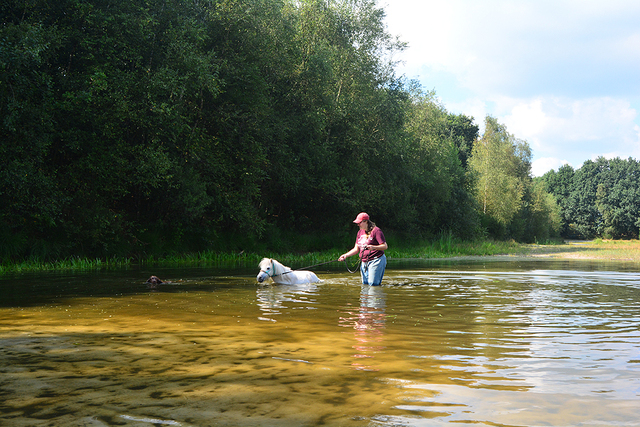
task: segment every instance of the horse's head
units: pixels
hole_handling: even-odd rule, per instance
[[[260,283],[267,279],[275,274],[275,266],[272,259],[267,258],[263,258],[259,264],[260,271],[257,277],[257,281]]]
[[[278,276],[291,271],[290,268],[283,265],[277,261],[273,259],[267,258],[263,258],[259,265],[260,271],[257,277],[257,282],[262,282],[270,277]]]

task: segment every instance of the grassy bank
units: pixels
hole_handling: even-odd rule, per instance
[[[233,267],[256,266],[262,257],[275,258],[288,265],[312,265],[337,259],[343,253],[349,248],[344,248],[305,253],[272,252],[266,251],[261,253],[247,252],[243,251],[238,253],[227,252],[209,251],[194,253],[178,254],[162,257],[148,257],[142,260],[130,258],[93,259],[81,258],[72,258],[55,261],[43,261],[34,259],[17,262],[5,262],[0,265],[0,275],[18,272],[51,271],[56,270],[88,270],[114,268],[120,268],[139,265],[160,266],[202,266]],[[396,242],[390,243],[390,250],[386,251],[388,258],[443,258],[461,256],[483,256],[513,254],[521,254],[526,250],[522,245],[511,242],[494,242],[490,241],[464,242],[448,237],[443,237],[436,241],[421,243],[414,243],[403,246]],[[350,258],[354,263],[356,258]]]
[[[561,259],[571,259],[594,260],[607,261],[630,262],[640,263],[640,240],[607,240],[597,239],[592,241],[574,241],[566,242],[561,245],[546,246],[538,245],[531,245],[525,248],[527,255],[535,257],[547,257]]]
[[[640,262],[640,241],[609,241],[597,240],[586,242],[567,242],[553,245],[521,244],[513,242],[503,242],[485,241],[465,242],[442,236],[439,240],[420,244],[416,243],[403,247],[396,243],[390,244],[390,248],[386,253],[389,258],[411,258],[436,259],[462,257],[477,257],[503,255],[568,259],[607,260],[633,262]],[[29,260],[13,263],[3,263],[0,267],[0,275],[18,272],[65,270],[88,270],[114,268],[142,265],[171,267],[178,266],[250,267],[257,265],[262,257],[275,258],[285,264],[294,266],[313,265],[337,259],[347,248],[305,253],[266,252],[261,254],[248,252],[233,253],[209,251],[194,253],[173,255],[160,258],[152,257],[142,260],[136,260],[132,258],[90,259],[71,258],[53,262],[44,262],[36,260]],[[355,263],[355,257],[350,260]]]

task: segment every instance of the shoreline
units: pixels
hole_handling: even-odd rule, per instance
[[[602,240],[598,239],[591,241],[568,241],[561,245],[527,245],[524,247],[525,251],[524,258],[529,259],[554,259],[600,261],[633,262],[640,262],[640,241],[636,240]]]
[[[417,259],[439,261],[489,260],[495,261],[542,260],[556,259],[561,260],[608,261],[640,263],[640,240],[605,240],[598,239],[591,241],[566,241],[561,244],[544,245],[538,244],[520,244],[513,242],[452,242],[444,246],[437,243],[427,244],[387,251],[388,256],[397,259]],[[51,262],[25,261],[21,263],[6,263],[0,266],[0,276],[16,273],[46,271],[80,271],[141,266],[207,266],[228,267],[249,266],[257,263],[262,258],[258,254],[242,252],[238,253],[227,253],[207,252],[195,254],[186,254],[156,259],[152,258],[137,262],[129,258],[100,260],[75,258]],[[304,254],[291,254],[265,253],[264,256],[275,258],[288,265],[293,264],[303,265],[314,264],[338,257],[338,251],[331,250]]]
[[[555,245],[521,244],[518,249],[512,253],[505,253],[481,255],[456,255],[440,257],[417,257],[424,260],[455,261],[523,261],[548,260],[607,261],[640,263],[640,240],[606,240],[581,241],[575,240]],[[416,259],[416,257],[407,257],[406,259]]]

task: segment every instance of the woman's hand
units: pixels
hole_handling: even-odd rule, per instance
[[[355,244],[353,249],[352,249],[346,253],[342,254],[338,259],[338,261],[343,261],[347,258],[358,253],[359,251],[357,244]]]

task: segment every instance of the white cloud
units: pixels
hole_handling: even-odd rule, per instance
[[[469,0],[394,0],[386,5],[388,29],[410,43],[404,55],[407,63],[401,70],[412,76],[419,73],[420,65],[427,64],[431,68],[456,74],[461,84],[483,95],[529,96],[546,91],[566,95],[588,92],[601,97],[603,89],[622,93],[624,89],[619,80],[610,78],[616,74],[630,77],[637,74],[637,68],[640,63],[640,50],[636,48],[640,40],[640,29],[637,25],[640,14],[640,2],[616,0],[601,2],[558,0],[549,1],[539,0],[489,0],[480,2]],[[633,83],[637,89],[640,83]]]
[[[555,158],[541,158],[532,162],[532,174],[535,178],[543,175],[547,172],[551,170],[557,170],[562,166],[569,163],[568,161]],[[575,169],[576,167],[574,165],[570,165]]]
[[[489,113],[490,109],[486,102],[479,98],[475,97],[462,100],[461,102],[447,102],[441,99],[443,104],[447,110],[455,114],[464,114],[474,118],[475,123],[482,128],[484,124],[484,119]],[[483,131],[481,128],[481,134]]]
[[[482,127],[485,115],[490,114],[506,125],[509,132],[531,144],[536,171],[552,166],[559,167],[565,162],[579,168],[585,160],[601,156],[640,158],[640,101],[640,3],[636,0],[482,0],[379,0],[386,3],[389,31],[409,43],[409,49],[402,54],[405,64],[397,69],[411,78],[418,77],[425,89],[434,89],[448,111],[470,115]]]
[[[514,100],[502,101],[500,108],[506,112],[498,117],[512,134],[528,141],[532,148],[541,158],[566,156],[567,152],[571,152],[569,162],[574,165],[595,156],[603,155],[607,153],[622,157],[640,154],[640,139],[638,133],[638,127],[635,123],[637,113],[627,100],[608,98],[592,98],[580,100],[550,97],[539,97],[529,100]]]
[[[542,143],[539,137],[544,134],[547,129],[554,126],[553,122],[554,118],[550,117],[544,110],[542,98],[536,98],[532,100],[523,102],[514,101],[508,114],[502,118],[510,133],[518,136],[519,138],[528,140],[533,149],[541,149]]]

